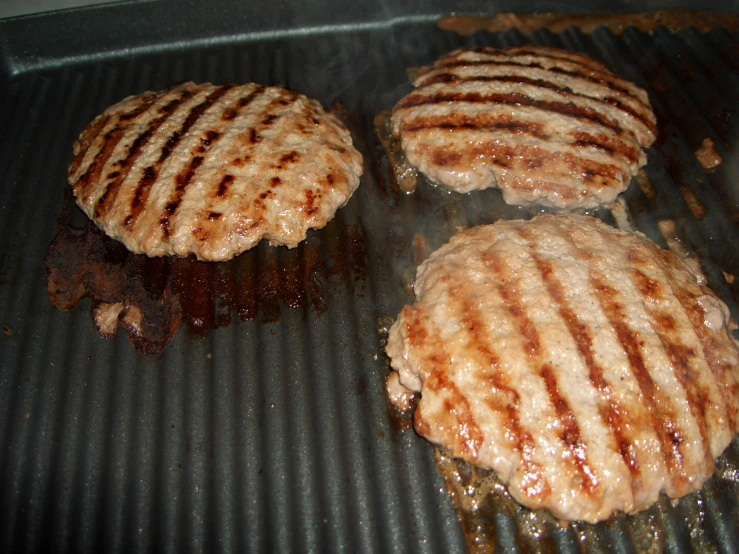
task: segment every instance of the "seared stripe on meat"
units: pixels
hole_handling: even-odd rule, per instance
[[[432,181],[460,193],[498,186],[507,202],[515,204],[539,203],[560,208],[591,207],[612,201],[628,184],[631,178],[647,160],[641,149],[655,140],[656,122],[644,91],[612,74],[600,64],[583,56],[538,46],[524,48],[459,50],[443,56],[414,82],[416,89],[396,104],[391,119],[391,131],[398,137],[408,161]],[[474,158],[465,155],[465,150],[492,142],[513,147],[535,143],[542,151],[567,152],[575,157],[599,163],[605,171],[600,179],[577,173],[560,164],[532,176],[526,159],[508,160],[505,166],[484,155]],[[442,149],[448,152],[442,158],[466,160],[455,164],[438,165],[431,153]],[[560,194],[561,187],[572,188],[570,193]],[[456,132],[452,140],[447,130]],[[540,190],[539,183],[550,183]]]
[[[622,186],[622,176],[617,167],[598,161],[587,159],[566,151],[552,151],[547,148],[553,147],[549,142],[541,146],[533,140],[531,145],[518,145],[501,140],[486,142],[486,137],[475,137],[474,144],[459,152],[449,149],[444,142],[440,146],[430,147],[424,154],[425,158],[434,164],[439,172],[452,172],[460,165],[472,165],[474,161],[484,157],[488,163],[483,168],[502,168],[508,170],[500,174],[498,185],[504,192],[504,196],[514,194],[522,196],[533,197],[541,191],[553,193],[565,200],[575,201],[579,195],[586,194],[586,190],[597,191],[601,197],[613,199]],[[550,180],[553,173],[568,175],[567,179]],[[445,140],[454,140],[455,136],[450,136]],[[525,171],[525,177],[518,174]]]
[[[665,349],[673,359],[673,366],[683,368],[677,375],[686,382],[682,385],[690,389],[691,406],[702,433],[708,438],[715,432],[702,425],[702,421],[709,423],[726,420],[731,428],[737,427],[737,421],[727,409],[733,406],[729,399],[739,397],[739,388],[728,371],[730,367],[726,362],[725,345],[705,326],[705,310],[700,306],[698,293],[693,297],[683,288],[666,289],[660,283],[666,280],[666,271],[663,264],[650,262],[649,253],[637,245],[628,255],[626,262],[631,268],[630,275],[643,297],[658,301],[666,307],[661,311],[649,310],[655,328],[664,335]],[[719,388],[714,380],[706,373],[705,368],[710,368],[720,373],[720,381],[728,385]],[[674,336],[679,336],[683,340],[675,342]],[[687,380],[684,375],[692,375]],[[648,309],[651,303],[645,303]],[[671,263],[668,257],[666,264]]]
[[[716,374],[718,389],[722,398],[717,403],[718,409],[725,411],[729,429],[739,428],[739,375],[737,375],[733,351],[720,336],[710,330],[705,324],[706,318],[705,309],[699,305],[694,295],[689,291],[682,289],[677,289],[673,291],[690,320],[692,326],[699,338],[703,355],[712,371]],[[725,448],[714,443],[722,444],[722,440],[717,441],[711,440],[712,454],[716,456]],[[720,422],[722,418],[720,414],[714,416],[708,421]],[[720,429],[711,429],[713,440]]]
[[[183,127],[187,126],[192,129],[192,134],[199,138],[199,142],[192,147],[188,163],[175,178],[175,185],[167,203],[162,217],[159,222],[165,240],[169,238],[171,233],[170,222],[180,205],[188,187],[209,151],[221,137],[226,124],[234,118],[224,118],[223,113],[236,109],[230,106],[225,108],[219,120],[212,123],[206,123],[206,127],[202,129],[197,129],[197,124],[208,110],[212,109],[216,111],[222,109],[217,107],[219,102],[232,88],[221,87],[190,113]],[[237,101],[241,102],[243,97]]]
[[[179,207],[185,191],[191,182],[197,170],[202,164],[203,160],[203,156],[195,156],[190,161],[188,165],[176,176],[175,180],[176,184],[174,189],[173,196],[165,206],[163,216],[160,220],[160,224],[164,238],[168,240],[171,234],[170,221],[172,217]]]
[[[506,221],[467,230],[453,238],[420,266],[415,283],[416,305],[404,309],[388,335],[387,351],[402,386],[421,393],[418,409],[419,432],[457,457],[494,470],[514,498],[530,508],[547,508],[560,519],[599,521],[619,510],[631,513],[648,508],[663,493],[676,498],[699,489],[714,469],[713,458],[721,453],[739,430],[735,418],[739,404],[739,343],[730,335],[728,311],[716,296],[700,284],[688,265],[639,235],[617,230],[586,216],[539,216],[528,222]],[[425,341],[412,341],[407,330],[410,313],[415,336],[433,337]],[[475,442],[456,436],[461,429],[475,429]],[[449,412],[465,414],[463,423],[449,425]],[[539,494],[531,494],[528,478],[536,481]],[[453,395],[443,384],[453,385]]]
[[[522,488],[525,494],[530,497],[545,496],[549,494],[548,487],[542,485],[545,483],[541,466],[533,457],[534,451],[534,439],[521,422],[519,410],[521,397],[506,374],[502,371],[499,356],[493,350],[478,306],[470,302],[460,304],[462,309],[456,314],[459,318],[468,334],[469,344],[481,358],[484,363],[478,376],[480,383],[496,393],[486,399],[487,406],[498,412],[500,419],[513,448],[517,451],[528,479]]]
[[[161,154],[154,164],[148,166],[144,171],[136,187],[131,201],[130,212],[124,220],[123,224],[126,228],[134,225],[148,199],[151,187],[157,179],[162,167],[172,153],[177,147],[183,136],[187,134],[206,110],[229,90],[225,87],[220,87],[209,93],[202,102],[191,108],[185,120],[179,129],[169,136],[165,144],[161,148]]]
[[[505,131],[529,135],[535,138],[546,140],[550,137],[546,132],[544,125],[540,122],[517,119],[505,114],[499,116],[490,114],[481,114],[478,118],[459,114],[443,115],[417,118],[412,121],[404,124],[402,128],[405,132],[410,132],[440,128],[446,130],[454,130]]]
[[[634,109],[619,99],[607,96],[603,97],[593,96],[575,91],[566,86],[557,84],[543,79],[534,79],[523,76],[511,75],[474,75],[466,77],[456,75],[452,73],[434,73],[434,75],[424,79],[417,89],[422,90],[438,83],[447,84],[453,83],[457,85],[467,83],[474,83],[497,82],[524,85],[556,91],[564,97],[577,97],[591,99],[614,107],[644,125],[649,132],[656,135],[656,124],[644,114]]]
[[[571,150],[575,152],[584,147],[598,148],[610,156],[619,155],[637,169],[640,155],[639,145],[632,145],[628,138],[624,141],[620,136],[625,132],[616,122],[610,121],[591,109],[566,104],[537,101],[518,95],[489,95],[485,97],[473,93],[465,95],[456,94],[429,98],[417,99],[406,97],[409,103],[399,108],[455,102],[458,107],[460,103],[473,103],[504,105],[533,108],[537,110],[547,111],[589,123],[595,123],[594,134],[575,131],[560,134],[554,124],[547,127],[541,122],[514,118],[507,114],[491,120],[489,113],[479,113],[472,115],[457,113],[428,117],[420,113],[416,118],[402,124],[402,130],[406,133],[438,127],[444,129],[462,128],[469,130],[488,130],[493,134],[497,131],[520,131],[541,139],[557,141],[558,136],[570,140]],[[533,119],[537,117],[536,113],[527,115]],[[567,140],[557,142],[567,143]]]
[[[639,455],[634,447],[635,441],[627,427],[623,406],[614,398],[613,389],[605,377],[604,370],[595,357],[592,334],[587,325],[582,323],[575,312],[569,306],[563,284],[555,277],[552,262],[534,254],[532,255],[550,296],[570,334],[575,342],[579,353],[587,369],[589,379],[592,386],[598,393],[598,407],[601,417],[611,430],[618,450],[633,479],[637,479],[641,473],[639,465]],[[521,235],[526,238],[521,228]]]
[[[600,85],[606,87],[630,97],[648,108],[648,104],[644,98],[644,93],[634,85],[619,78],[604,67],[597,68],[591,64],[564,58],[560,55],[551,55],[558,50],[537,46],[532,46],[527,53],[518,54],[515,50],[498,50],[491,48],[485,48],[469,51],[458,51],[440,59],[434,66],[441,68],[451,68],[469,66],[494,65],[502,65],[530,67],[543,69]],[[469,52],[474,52],[475,56],[471,56]],[[588,60],[585,56],[578,57]]]
[[[599,303],[611,326],[616,333],[628,360],[643,400],[653,418],[652,424],[659,438],[663,457],[667,465],[668,471],[678,475],[683,465],[681,446],[684,439],[671,407],[668,395],[657,388],[647,368],[648,364],[640,348],[638,335],[629,327],[624,305],[616,290],[605,280],[604,276],[594,273],[591,277],[591,286],[596,293]]]
[[[174,110],[189,98],[194,95],[194,91],[185,88],[158,110],[162,114],[149,121],[144,131],[134,139],[124,156],[115,163],[115,175],[107,185],[103,193],[97,200],[94,213],[95,217],[104,217],[111,207],[113,200],[117,195],[123,181],[141,153],[147,146],[154,133],[168,120]]]
[[[663,304],[669,302],[661,284],[639,270],[633,269],[630,273],[631,279],[645,300],[644,307],[652,322],[652,327],[657,335],[667,356],[672,364],[675,377],[682,387],[686,395],[690,413],[698,426],[706,465],[705,470],[709,473],[713,471],[713,458],[708,440],[707,419],[707,413],[702,398],[710,399],[710,392],[699,380],[700,370],[696,362],[705,362],[696,358],[700,355],[693,347],[685,345],[682,341],[676,338],[678,323],[676,317],[680,312],[674,312],[674,306],[670,305],[670,311],[655,309],[651,307],[653,300]],[[691,338],[695,333],[689,326]]]
[[[529,63],[512,61],[485,60],[483,61],[466,61],[448,62],[437,66],[446,69],[463,68],[477,66],[497,65],[503,67],[521,67],[541,69],[597,84],[630,96],[635,100],[643,104],[645,104],[626,87],[621,86],[609,79],[585,74],[575,69],[569,70],[556,66],[549,66],[534,62]]]
[[[451,365],[450,359],[434,330],[423,325],[413,312],[409,307],[405,324],[408,339],[419,351],[431,353],[427,359],[421,361],[425,364],[433,364],[441,369],[428,378],[425,385],[429,389],[447,397],[444,402],[444,409],[440,412],[445,419],[447,436],[455,439],[454,451],[465,457],[474,458],[483,440],[482,434],[476,424],[471,412],[469,404],[453,382],[447,378],[448,372],[442,369]],[[424,434],[426,427],[425,417],[428,417],[422,409],[416,411],[415,418],[416,426],[420,433]]]
[[[527,46],[509,47],[506,51],[509,56],[526,55],[541,56],[569,61],[581,66],[586,69],[603,72],[608,72],[607,68],[599,62],[591,58],[575,53],[551,47],[533,46],[531,45]],[[474,50],[479,53],[488,53],[494,50],[489,47],[481,47]]]
[[[552,71],[550,67],[539,67],[524,65],[503,66],[499,64],[446,66],[444,61],[462,59],[485,59],[494,58],[517,59],[512,48],[498,51],[488,49],[492,54],[481,56],[466,50],[459,50],[442,57],[431,70],[421,75],[414,83],[416,94],[433,94],[434,90],[470,90],[482,93],[488,91],[504,92],[519,91],[532,98],[584,104],[604,113],[611,119],[619,121],[623,127],[635,133],[642,145],[646,146],[654,140],[656,132],[655,118],[645,92],[634,85],[617,77],[608,71],[609,77],[630,92],[619,92],[606,84],[594,82]],[[600,66],[603,72],[608,72],[604,67],[583,55],[566,53],[569,55]],[[548,53],[558,52],[554,49],[536,46],[530,49],[538,49]],[[438,86],[432,85],[438,79],[444,84]]]
[[[637,148],[632,147],[621,141],[617,141],[605,134],[594,135],[582,132],[569,133],[570,137],[575,140],[574,144],[578,147],[590,147],[599,149],[611,155],[618,156],[632,164],[638,164],[640,152]]]
[[[475,131],[487,131],[480,137],[490,142],[497,140],[511,142],[513,146],[529,144],[528,136],[516,140],[508,134],[512,132],[527,135],[542,142],[536,142],[543,148],[559,151],[564,151],[580,156],[593,157],[586,149],[590,147],[601,150],[599,160],[612,165],[625,163],[623,167],[635,167],[643,161],[638,145],[628,137],[620,137],[609,128],[587,120],[581,120],[558,114],[548,114],[546,120],[542,120],[538,109],[534,107],[516,106],[517,116],[512,116],[506,107],[496,104],[470,113],[442,106],[438,108],[419,110],[414,119],[403,122],[400,131],[404,143],[410,143],[415,140],[434,145],[446,143],[447,135],[442,133],[432,134],[420,134],[421,131],[431,131],[435,129],[467,131],[471,137]]]
[[[397,110],[418,106],[453,102],[458,103],[492,103],[513,106],[526,106],[571,117],[596,123],[612,131],[618,135],[623,134],[624,130],[617,124],[591,108],[578,106],[571,103],[551,102],[534,99],[520,93],[500,94],[489,94],[483,95],[472,91],[472,93],[460,93],[438,94],[433,96],[411,95],[404,98],[397,106]],[[412,125],[405,125],[406,129],[413,129]]]
[[[521,346],[524,352],[530,359],[531,368],[543,381],[551,404],[558,419],[558,434],[567,453],[566,461],[574,467],[587,494],[592,494],[598,490],[599,482],[587,460],[587,446],[580,432],[579,426],[568,401],[560,392],[564,387],[559,386],[555,370],[550,363],[542,361],[543,347],[536,325],[527,315],[519,292],[513,284],[509,269],[501,258],[494,251],[489,251],[482,255],[482,261],[492,273],[492,279],[498,282],[497,291],[505,308],[522,338]]]
[[[95,118],[91,124],[86,128],[80,137],[75,143],[73,148],[74,158],[68,170],[68,176],[76,175],[80,168],[82,162],[92,144],[96,139],[100,139],[100,135],[102,131],[107,125],[111,116],[106,114],[101,114]]]
[[[681,338],[689,339],[695,336],[692,326],[677,323],[683,310],[672,294],[668,294],[670,277],[658,264],[648,262],[649,255],[658,260],[662,256],[654,256],[654,248],[647,249],[644,244],[637,242],[625,249],[619,237],[604,233],[588,240],[588,246],[621,253],[612,262],[622,269],[625,278],[618,281],[611,279],[611,285],[604,285],[600,274],[593,278],[597,289],[608,289],[601,302],[614,328],[624,340],[625,350],[632,358],[632,364],[649,408],[655,415],[666,463],[672,477],[664,486],[670,496],[678,497],[690,492],[689,475],[696,473],[709,475],[713,470],[713,460],[707,437],[707,423],[711,418],[701,405],[701,398],[710,398],[710,391],[703,383],[703,370],[708,367],[704,360],[698,360],[694,349],[684,344]],[[636,333],[625,328],[622,321],[635,321],[642,317],[649,318],[653,340],[639,339]],[[670,385],[666,386],[663,377],[659,376],[660,358],[671,364]],[[626,298],[631,299],[630,306],[639,306],[640,310],[629,316],[625,314]],[[680,410],[684,411],[685,416],[677,417]],[[697,437],[688,442],[685,437]],[[659,397],[652,401],[655,391]],[[563,240],[571,240],[569,236],[563,236]],[[677,404],[684,401],[683,407]],[[603,273],[608,269],[600,268]]]
[[[80,176],[74,175],[69,177],[74,183],[73,187],[76,195],[85,197],[89,196],[96,183],[101,179],[103,170],[109,162],[114,152],[123,138],[126,127],[118,124],[125,121],[129,122],[145,114],[161,95],[149,94],[141,99],[141,101],[130,110],[108,118],[106,126],[99,130],[102,134],[105,130],[101,148],[93,157],[84,174]],[[84,155],[88,154],[91,148],[87,147]],[[79,169],[83,162],[79,162],[76,169]],[[96,130],[98,126],[93,126],[92,132]]]

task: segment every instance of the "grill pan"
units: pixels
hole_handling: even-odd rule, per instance
[[[389,370],[382,346],[384,331],[403,305],[412,301],[407,289],[423,251],[440,246],[457,230],[502,218],[531,218],[537,211],[505,205],[496,190],[461,196],[445,193],[422,181],[414,195],[400,194],[375,133],[372,118],[410,90],[406,69],[430,64],[437,56],[459,46],[506,46],[533,42],[584,52],[649,91],[661,135],[650,150],[641,186],[634,183],[623,196],[635,227],[666,248],[658,222],[674,220],[682,246],[699,261],[709,283],[739,320],[739,203],[738,126],[739,36],[723,29],[642,32],[630,27],[620,36],[608,30],[480,33],[465,37],[436,28],[436,19],[453,10],[485,14],[487,4],[435,2],[423,7],[369,2],[347,8],[338,2],[276,3],[267,7],[159,1],[125,3],[0,21],[0,326],[0,550],[7,552],[247,551],[258,552],[464,552],[465,538],[428,443],[390,417],[383,386]],[[293,252],[260,244],[248,257],[256,276],[272,267],[307,267],[310,248],[321,252],[322,266],[299,300],[291,302],[273,292],[259,297],[257,317],[239,318],[198,337],[184,325],[156,362],[138,356],[122,331],[110,341],[96,335],[87,300],[70,313],[53,308],[46,293],[45,250],[62,226],[81,217],[69,198],[66,172],[74,139],[96,114],[126,95],[164,88],[185,80],[282,85],[340,109],[366,162],[361,187],[335,220]],[[735,440],[718,463],[715,475],[702,490],[672,505],[666,498],[638,517],[619,516],[598,525],[548,526],[537,536],[525,513],[500,507],[490,516],[495,544],[504,551],[609,552],[737,551],[739,543],[739,441]],[[706,172],[692,154],[708,136],[725,162]],[[567,6],[553,1],[536,7],[552,11],[620,11],[626,7],[605,2]],[[602,209],[593,214],[614,224],[612,213]],[[520,11],[521,3],[506,2],[498,9]],[[700,6],[736,10],[736,4]]]

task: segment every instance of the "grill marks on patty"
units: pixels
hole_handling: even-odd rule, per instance
[[[508,63],[551,70],[556,69],[559,73],[566,74],[594,83],[598,83],[618,91],[649,107],[645,100],[645,93],[633,84],[620,78],[612,73],[602,64],[584,55],[550,47],[535,45],[524,47],[513,47],[501,50],[490,47],[481,47],[465,51],[457,58],[449,58],[439,64],[440,68],[463,64],[468,60],[474,63],[483,63],[502,59],[504,63]]]
[[[74,189],[78,196],[88,196],[94,186],[101,178],[104,169],[109,162],[114,152],[123,138],[126,130],[126,125],[140,117],[163,95],[161,94],[148,93],[142,97],[139,103],[133,105],[132,109],[113,116],[101,116],[98,124],[93,124],[89,130],[83,134],[80,151],[70,167],[70,179],[75,178]],[[86,171],[80,176],[76,175],[84,159],[92,147],[94,139],[101,143],[101,148],[94,156]],[[116,171],[120,166],[120,162],[116,161],[112,164]],[[104,130],[105,134],[100,138],[99,136]]]
[[[630,273],[631,280],[645,299],[643,306],[652,323],[652,327],[657,336],[662,347],[674,370],[674,376],[686,395],[690,415],[697,425],[700,437],[707,473],[712,472],[714,466],[709,442],[707,425],[708,409],[703,399],[709,399],[712,395],[702,381],[696,378],[700,373],[700,365],[705,365],[705,359],[700,359],[700,355],[696,348],[685,343],[676,332],[678,325],[678,318],[685,319],[683,305],[673,303],[671,297],[660,283],[638,269],[633,269]],[[656,309],[652,307],[652,302],[662,305],[669,304],[669,308]],[[695,333],[689,324],[688,340],[695,339]]]
[[[114,178],[107,185],[105,190],[96,203],[94,214],[97,218],[105,216],[112,206],[113,201],[117,195],[124,179],[142,152],[146,147],[154,134],[171,116],[174,111],[183,103],[194,95],[194,90],[182,90],[174,99],[170,100],[158,110],[160,114],[153,118],[147,125],[144,131],[134,139],[124,157],[115,163],[116,169],[114,173],[107,174],[109,178]],[[152,174],[152,179],[157,178],[151,166],[144,171],[144,178]],[[138,199],[140,203],[140,194]]]
[[[616,447],[633,479],[637,479],[640,475],[639,458],[633,445],[635,441],[626,423],[624,409],[614,397],[612,388],[605,376],[605,370],[596,360],[592,334],[588,326],[579,319],[576,313],[568,304],[564,284],[558,280],[554,274],[552,262],[533,253],[533,258],[551,299],[567,329],[576,344],[577,351],[586,367],[590,383],[597,392],[598,409],[601,418],[612,431]]]
[[[635,109],[620,99],[609,96],[598,97],[581,92],[576,92],[568,86],[561,85],[542,79],[531,78],[520,75],[482,75],[458,76],[452,73],[437,73],[432,77],[424,79],[418,89],[423,89],[439,83],[460,85],[466,83],[477,83],[496,82],[520,85],[527,85],[540,89],[546,89],[558,92],[565,98],[589,99],[620,110],[626,115],[637,120],[642,124],[652,133],[656,135],[656,124],[642,112]],[[569,103],[576,105],[575,101]]]
[[[69,179],[81,208],[109,235],[122,241],[130,250],[154,256],[195,253],[201,259],[216,260],[227,259],[251,247],[263,237],[276,244],[297,245],[309,228],[322,227],[358,186],[362,157],[352,146],[350,134],[334,115],[326,114],[318,103],[286,90],[252,84],[240,86],[223,86],[187,84],[159,93],[149,92],[120,101],[90,123],[75,144],[75,157],[69,169]]]
[[[670,396],[662,391],[652,378],[646,357],[642,351],[639,334],[630,327],[623,296],[613,285],[613,280],[592,266],[594,259],[592,252],[578,253],[577,247],[565,233],[557,229],[561,244],[569,256],[578,257],[589,266],[589,285],[602,312],[614,332],[628,360],[632,374],[636,381],[642,398],[647,407],[647,417],[650,421],[649,426],[655,429],[660,442],[663,460],[668,470],[678,475],[682,468],[683,455],[680,446],[682,434],[676,426],[677,417],[671,406]],[[619,428],[611,431],[623,457],[623,450],[632,451],[635,441],[620,435],[625,429]],[[638,469],[638,464],[632,465],[628,459],[627,464],[633,477]],[[591,384],[600,392],[605,392],[605,388],[591,379]],[[622,248],[618,243],[614,243],[609,246],[617,251]],[[577,342],[576,336],[568,324],[568,329]],[[609,421],[608,415],[601,411],[601,416],[606,415],[603,421]],[[526,236],[527,230],[521,229],[520,233]],[[583,358],[588,366],[587,353]],[[538,237],[531,237],[532,245]],[[582,356],[582,349],[578,344],[578,350]],[[562,306],[558,305],[562,315]],[[614,421],[623,425],[623,421]],[[611,413],[617,411],[612,408]],[[617,265],[620,260],[614,261]]]
[[[179,129],[170,135],[161,149],[160,155],[154,164],[150,165],[143,171],[131,200],[129,213],[124,220],[123,224],[127,227],[133,226],[145,205],[152,185],[156,180],[163,166],[170,156],[174,152],[184,136],[192,130],[197,128],[197,124],[206,112],[219,102],[233,87],[217,87],[211,92],[199,103],[189,108],[187,116]],[[188,163],[176,176],[174,189],[165,207],[160,223],[164,237],[168,238],[170,234],[170,222],[176,211],[188,186],[192,181],[198,169],[202,165],[204,157],[221,135],[222,125],[216,125],[219,130],[212,128],[200,131],[200,144],[193,148]],[[184,93],[190,97],[198,91],[194,87]],[[148,131],[137,137],[137,141],[146,136]],[[106,214],[96,212],[96,216],[101,217]],[[234,110],[230,106],[227,110]]]
[[[592,108],[580,106],[570,103],[538,100],[520,93],[497,93],[481,94],[477,92],[456,93],[440,93],[430,97],[422,95],[410,95],[404,98],[399,104],[399,109],[432,104],[439,104],[451,102],[477,104],[500,104],[512,106],[523,106],[536,108],[598,124],[612,131],[618,135],[624,134],[624,130],[620,126]],[[422,127],[412,122],[403,126],[405,130],[415,130]],[[438,126],[443,126],[443,124],[427,125],[425,127]],[[469,123],[467,127],[474,128],[474,123]]]
[[[476,424],[469,404],[454,383],[447,379],[447,372],[439,371],[430,376],[426,383],[429,390],[443,391],[446,397],[444,404],[444,412],[447,417],[450,429],[454,429],[455,449],[464,455],[474,457],[483,440],[482,433]],[[423,326],[413,312],[409,312],[407,323],[408,333],[411,341],[429,356],[423,362],[439,367],[447,367],[451,365],[451,360],[433,329]],[[418,410],[415,415],[416,428],[424,435],[425,426],[422,410]]]
[[[418,407],[422,422],[420,433],[455,456],[496,471],[514,497],[529,508],[549,508],[557,517],[595,522],[617,510],[640,511],[655,502],[662,491],[675,498],[699,489],[714,470],[713,458],[719,455],[739,430],[736,415],[739,408],[739,347],[726,328],[707,328],[703,298],[719,299],[698,284],[686,264],[642,237],[611,228],[585,216],[541,216],[529,222],[515,221],[471,229],[454,237],[420,266],[416,281],[416,305],[404,309],[389,335],[387,352],[404,385],[422,393]],[[428,381],[450,383],[470,414],[463,422],[449,423],[447,391],[442,387],[426,388]],[[455,433],[460,426],[478,429],[483,438],[474,452],[459,447]],[[412,340],[425,334],[433,337],[433,344]],[[435,363],[431,356],[443,351],[443,363]],[[537,484],[538,495],[528,487],[532,478]]]
[[[560,57],[552,57],[552,53],[562,52],[551,48],[536,46],[525,52],[515,48],[503,50],[484,48],[471,51],[459,51],[458,55],[451,54],[441,58],[432,71],[421,76],[415,84],[421,92],[437,83],[452,84],[457,88],[467,83],[478,85],[474,88],[497,88],[495,84],[485,87],[483,83],[499,83],[502,88],[512,88],[527,91],[534,97],[546,96],[576,105],[583,103],[597,110],[603,110],[615,120],[619,114],[614,109],[633,124],[644,126],[639,135],[648,140],[649,134],[656,135],[654,115],[643,91],[632,84],[619,78],[600,64],[580,54],[570,54],[565,68],[577,67],[577,71],[567,71],[557,65]],[[550,62],[543,65],[534,61],[543,59]],[[473,60],[464,61],[474,51]],[[451,59],[449,63],[443,62],[446,58]]]
[[[417,89],[398,102],[393,111],[390,129],[398,137],[409,161],[433,181],[461,193],[496,186],[502,189],[506,200],[512,203],[540,203],[557,207],[593,207],[611,200],[626,187],[631,177],[647,160],[640,147],[649,146],[655,139],[656,122],[644,91],[612,74],[600,64],[586,57],[545,47],[532,46],[502,50],[486,48],[456,51],[442,57],[413,83]],[[454,165],[439,166],[429,153],[443,149],[449,152],[448,159],[470,147],[482,149],[482,145],[502,142],[510,146],[534,143],[544,152],[568,152],[574,156],[612,169],[603,173],[603,186],[563,167],[530,173],[526,158],[511,159],[505,166],[487,167],[491,160],[487,156]],[[538,190],[538,182],[558,183],[572,189],[572,193],[560,197],[556,187]],[[522,179],[528,179],[530,186],[522,188],[515,185]]]
[[[254,91],[242,96],[233,104],[225,108],[217,122],[212,125],[200,139],[200,144],[193,148],[192,155],[188,166],[184,168],[176,177],[176,185],[165,208],[163,216],[160,221],[164,237],[168,238],[170,234],[170,222],[180,205],[187,188],[193,179],[204,158],[224,133],[228,124],[236,119],[241,111],[247,106],[260,94],[264,91],[263,87],[257,85]],[[224,95],[229,89],[223,88],[217,90],[205,101],[189,115],[184,125],[194,126],[198,118]],[[214,195],[218,196],[224,182],[222,178]],[[214,213],[208,209],[208,213]]]
[[[576,79],[583,80],[606,87],[614,91],[622,93],[639,102],[646,107],[649,107],[634,94],[631,89],[622,85],[620,81],[607,76],[603,73],[598,75],[591,71],[588,74],[579,70],[569,70],[556,66],[548,66],[533,62],[527,63],[508,61],[486,60],[478,61],[465,61],[439,64],[438,68],[451,69],[475,66],[497,65],[505,67],[520,67],[541,69]]]
[[[568,400],[561,392],[566,387],[560,387],[557,378],[557,372],[550,363],[543,360],[543,351],[542,342],[535,323],[528,317],[519,291],[504,260],[493,251],[483,254],[483,262],[492,274],[492,278],[498,282],[497,292],[517,331],[523,339],[521,345],[525,355],[530,359],[531,369],[544,381],[549,402],[553,406],[558,422],[559,435],[566,454],[566,459],[577,473],[584,489],[588,494],[592,494],[599,488],[599,482],[588,462],[587,455],[587,445],[580,432],[579,426]]]
[[[710,398],[704,397],[698,398],[709,408],[719,412],[711,420],[722,420],[724,415],[729,427],[733,429],[739,429],[739,383],[739,377],[736,373],[736,367],[731,364],[731,351],[727,352],[727,348],[720,336],[713,332],[703,323],[705,318],[704,310],[695,300],[688,290],[676,289],[672,291],[681,306],[698,338],[703,356],[707,363],[716,374],[718,385],[718,395],[714,394]],[[712,440],[711,445],[715,456],[717,450]]]
[[[158,159],[144,170],[135,190],[131,203],[130,215],[124,221],[124,225],[128,227],[133,226],[147,202],[151,187],[156,181],[163,166],[183,138],[197,122],[204,112],[229,91],[228,87],[220,87],[211,92],[198,104],[191,108],[186,118],[178,130],[171,134],[161,149]],[[211,136],[211,141],[216,137]]]
[[[499,354],[493,349],[492,342],[486,327],[483,315],[477,305],[466,296],[465,300],[452,306],[456,316],[468,334],[468,346],[481,361],[480,370],[477,374],[477,379],[480,385],[493,393],[485,399],[486,405],[492,410],[498,412],[500,420],[505,431],[505,435],[520,458],[525,477],[521,487],[527,497],[547,497],[551,491],[543,475],[542,467],[533,457],[535,450],[535,440],[522,421],[520,411],[521,396],[510,379],[502,369]],[[477,450],[473,458],[479,457]]]

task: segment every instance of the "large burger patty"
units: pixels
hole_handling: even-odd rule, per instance
[[[540,204],[561,208],[587,208],[610,202],[628,186],[631,178],[647,160],[642,148],[655,141],[656,121],[644,90],[616,76],[601,64],[583,55],[541,46],[527,46],[499,50],[488,48],[455,51],[443,56],[414,82],[415,90],[398,102],[393,111],[391,127],[409,161],[432,181],[454,191],[461,192],[497,187],[502,190],[504,201],[513,204]]]
[[[110,236],[123,242],[129,250],[151,256],[195,254],[199,259],[218,261],[231,259],[266,238],[273,244],[294,247],[305,238],[308,228],[323,228],[358,186],[362,168],[362,156],[352,145],[351,135],[335,116],[326,113],[317,102],[280,88],[248,84],[241,86],[221,86],[187,83],[170,90],[129,97],[111,107],[91,122],[74,145],[75,157],[69,169],[69,179],[80,207]]]
[[[699,489],[714,470],[714,462],[739,430],[739,343],[731,337],[728,309],[688,265],[639,234],[617,230],[591,217],[542,215],[528,222],[517,220],[473,228],[455,236],[419,267],[415,284],[416,304],[405,307],[390,331],[387,348],[393,370],[387,388],[400,407],[404,389],[422,393],[414,417],[416,431],[454,456],[494,470],[514,498],[529,508],[545,508],[561,519],[596,522],[619,510],[631,513],[650,507],[662,491],[674,499]]]

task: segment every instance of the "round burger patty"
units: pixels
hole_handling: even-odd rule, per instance
[[[322,228],[357,188],[362,170],[362,155],[353,147],[350,133],[333,114],[327,114],[316,101],[280,88],[251,84],[232,86],[186,83],[173,89],[127,97],[94,119],[76,141],[69,176],[79,206],[106,234],[121,241],[131,251],[153,256],[194,254],[200,260],[225,261],[249,249],[265,238],[272,244],[294,247],[305,238],[308,228]]]
[[[542,215],[528,222],[517,220],[473,228],[453,237],[419,267],[415,284],[416,303],[405,307],[390,331],[387,348],[393,370],[387,386],[392,400],[406,410],[408,389],[422,393],[413,418],[417,432],[454,456],[479,466],[493,469],[515,499],[527,507],[548,509],[559,519],[597,522],[619,510],[631,513],[650,507],[662,491],[674,499],[699,489],[714,470],[714,462],[739,430],[739,344],[732,336],[728,309],[687,264],[637,233],[619,231],[591,217]]]
[[[496,187],[502,190],[504,200],[511,204],[539,204],[561,208],[591,208],[611,201],[628,186],[631,178],[647,160],[641,147],[648,147],[656,138],[656,120],[645,91],[609,71],[605,66],[583,55],[541,46],[526,46],[500,50],[488,47],[455,51],[441,57],[413,83],[416,89],[398,102],[393,111],[391,127],[409,161],[433,182],[459,193]]]

